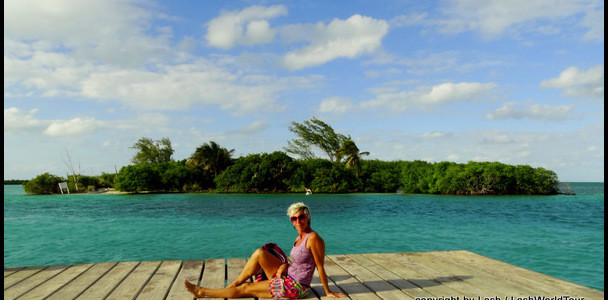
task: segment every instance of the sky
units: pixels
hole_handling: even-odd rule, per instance
[[[4,0],[4,179],[30,179],[45,172],[65,177],[70,164],[82,175],[110,174],[129,164],[136,151],[131,147],[142,137],[158,140],[169,137],[174,150],[173,160],[190,158],[196,148],[211,141],[234,151],[234,157],[285,150],[288,141],[297,137],[288,129],[292,122],[302,122],[316,117],[355,141],[360,150],[371,152],[365,159],[451,162],[488,161],[547,168],[556,172],[561,182],[604,182],[604,2],[591,0],[488,0],[420,1],[416,0],[334,1],[280,1]]]

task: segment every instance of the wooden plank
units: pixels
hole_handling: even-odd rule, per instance
[[[478,262],[468,263],[465,264],[455,258],[453,252],[436,251],[438,252],[428,252],[424,254],[423,258],[433,262],[436,266],[441,266],[444,271],[454,274],[458,277],[463,277],[458,274],[468,274],[469,279],[464,279],[482,289],[489,290],[494,294],[514,296],[528,296],[535,295],[542,291],[541,287],[531,287],[521,283],[513,283],[509,278],[509,274],[505,273],[494,274],[487,272],[487,268]]]
[[[496,283],[484,280],[485,276],[481,274],[462,269],[451,262],[442,261],[435,259],[427,253],[411,252],[409,253],[402,253],[407,259],[424,266],[429,270],[426,275],[434,278],[438,281],[453,288],[470,297],[494,297],[498,294],[507,295],[501,285],[491,285]]]
[[[604,293],[598,290],[547,275],[500,261],[474,253],[467,251],[452,251],[451,256],[455,259],[465,263],[472,261],[476,261],[487,266],[484,270],[493,274],[507,272],[513,275],[508,277],[508,279],[517,282],[525,283],[535,287],[539,287],[551,291],[556,295],[562,295],[566,293],[572,296],[576,296],[594,299],[603,299]]]
[[[227,264],[227,278],[226,282],[230,283],[236,279],[242,270],[246,263],[246,259],[242,258],[229,258],[231,259],[227,259],[226,266]]]
[[[363,256],[386,268],[420,288],[434,296],[443,297],[452,295],[456,296],[457,292],[443,285],[439,282],[431,278],[427,278],[418,272],[410,268],[413,264],[403,264],[403,262],[398,260],[398,256],[390,255],[390,253],[371,253],[369,254],[363,254]]]
[[[103,299],[110,293],[138,266],[139,262],[133,261],[131,262],[121,262],[114,266],[111,270],[106,273],[83,293],[76,299]]]
[[[22,269],[15,273],[13,273],[9,276],[4,277],[4,290],[5,290],[15,284],[47,268],[47,266],[35,266],[33,267],[29,267]]]
[[[89,269],[54,293],[49,297],[44,300],[53,300],[74,299],[88,288],[101,277],[118,263],[114,262],[109,262],[107,263],[99,263],[94,265]]]
[[[522,284],[514,283],[508,280],[509,274],[500,274],[496,275],[486,272],[483,265],[475,262],[467,264],[463,264],[454,259],[454,255],[450,252],[441,252],[437,252],[427,253],[426,256],[434,257],[445,264],[450,266],[445,268],[451,268],[453,272],[467,273],[470,278],[466,280],[485,290],[490,289],[493,294],[503,297],[507,296],[524,297],[539,295],[539,290]]]
[[[199,281],[202,275],[203,269],[204,261],[200,260],[188,260],[184,261],[179,273],[174,283],[173,284],[167,297],[167,300],[184,300],[188,299],[190,300],[194,299],[191,293],[186,290],[183,283],[184,279],[187,279],[189,282],[198,284]]]
[[[353,299],[402,299],[456,296],[464,295],[473,299],[489,297],[521,297],[540,296],[551,297],[567,295],[571,297],[590,299],[604,299],[604,292],[519,267],[466,251],[430,252],[377,253],[336,255],[326,255],[325,267],[329,277],[329,284],[332,291],[347,293]],[[204,261],[134,262],[106,263],[70,266],[5,268],[5,289],[4,298],[9,299],[100,299],[128,298],[153,299],[194,299],[183,286],[183,279],[210,288],[223,288],[227,279],[232,281],[240,272],[245,264],[246,259],[217,259]],[[309,299],[328,299],[315,270]]]
[[[437,282],[441,284],[437,289],[437,290],[441,289],[442,296],[471,296],[473,295],[466,290],[458,286],[461,280],[461,279],[451,277],[447,276],[448,274],[435,270],[424,265],[411,260],[401,254],[395,253],[386,253],[385,255],[398,263],[418,273],[424,278],[433,282]]]
[[[408,295],[412,298],[418,298],[433,297],[433,295],[429,293],[410,282],[387,269],[382,266],[377,264],[369,259],[360,254],[349,254],[347,256],[356,261],[361,265],[365,267],[372,272],[377,275],[384,280],[388,282],[398,288],[403,292]]]
[[[201,281],[201,287],[216,289],[225,287],[226,270],[225,267],[225,259],[210,259],[205,262],[204,270]],[[222,299],[220,298],[204,298],[207,299]]]
[[[140,299],[144,300],[149,299],[151,300],[158,299],[160,300],[165,299],[181,267],[182,261],[164,261],[145,286],[136,299]]]
[[[312,296],[313,295],[318,296],[319,299],[324,300],[330,299],[334,299],[336,298],[331,298],[326,295],[324,288],[320,279],[319,274],[317,269],[315,269],[315,272],[312,279],[311,284],[312,291],[309,291],[309,298],[317,298]],[[328,280],[328,286],[331,292],[343,292],[329,277]],[[325,258],[326,261],[329,258]]]
[[[21,296],[25,299],[42,299],[50,295],[84,272],[94,265],[92,264],[84,264],[72,266],[65,270],[41,284],[37,286]]]
[[[16,272],[25,268],[26,267],[10,267],[8,268],[4,268],[4,277],[6,277]]]
[[[106,299],[110,300],[127,299],[133,299],[137,296],[144,286],[159,267],[161,263],[160,261],[144,261],[139,264]]]
[[[327,256],[324,266],[329,278],[331,278],[341,290],[345,292],[351,299],[380,299],[376,294],[350,274],[338,265],[330,258],[332,256]]]
[[[366,286],[382,299],[413,299],[409,295],[405,294],[399,289],[389,283],[348,257],[344,255],[329,255],[328,258],[332,260]]]
[[[240,274],[242,270],[245,265],[247,260],[243,258],[230,258],[232,259],[227,259],[227,278],[226,282],[229,283],[233,282]],[[243,299],[254,300],[254,298],[241,298]],[[253,281],[251,280],[253,279],[249,278],[249,282]]]
[[[4,290],[4,299],[14,299],[26,293],[47,281],[47,280],[60,273],[67,269],[70,265],[59,265],[55,266],[51,266],[29,277],[15,284]]]

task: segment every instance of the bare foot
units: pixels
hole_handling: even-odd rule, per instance
[[[201,298],[204,297],[203,288],[200,287],[191,283],[185,279],[184,280],[184,284],[185,288],[197,298]]]

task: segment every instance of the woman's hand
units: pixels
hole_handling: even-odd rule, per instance
[[[288,266],[287,264],[283,264],[276,270],[278,271],[274,274],[273,278],[280,278],[284,277],[287,273]]]
[[[345,294],[337,292],[338,293],[330,292],[326,294],[328,295],[327,296],[331,298],[337,298],[348,297]]]

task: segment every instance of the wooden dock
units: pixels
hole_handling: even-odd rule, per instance
[[[352,299],[394,299],[477,300],[518,300],[540,300],[544,298],[529,298],[536,296],[546,296],[545,300],[604,299],[604,292],[542,274],[466,251],[430,252],[380,253],[335,255],[327,255],[325,264],[332,290],[344,292]],[[4,268],[4,299],[194,299],[183,287],[183,278],[211,288],[222,287],[236,277],[245,263],[245,258],[178,261],[113,262],[39,267]],[[327,299],[316,273],[308,299]]]

